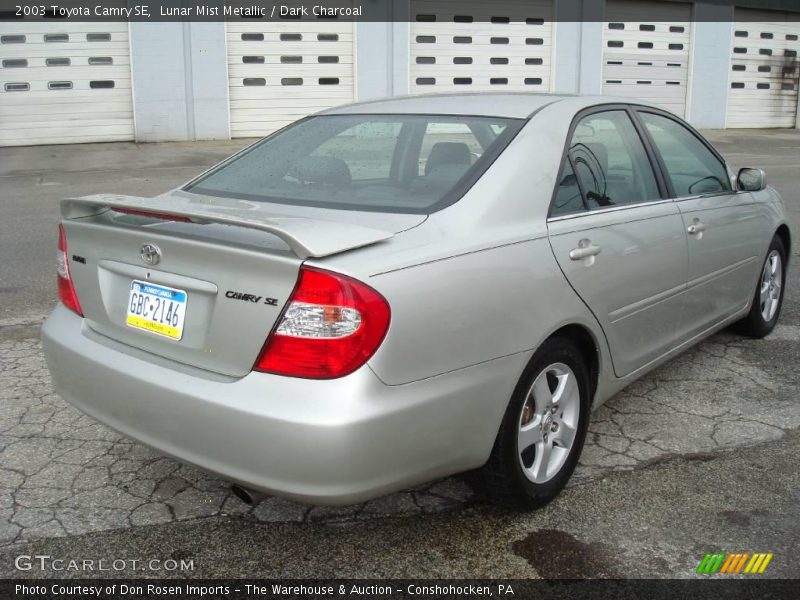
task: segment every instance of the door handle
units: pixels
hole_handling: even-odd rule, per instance
[[[596,257],[601,251],[601,247],[591,243],[590,239],[584,238],[579,241],[578,247],[570,250],[569,256],[572,261],[581,261],[584,267],[590,267],[595,263]]]
[[[587,267],[588,266],[594,263],[594,257],[601,253],[601,247],[593,244],[587,239],[582,239],[579,243],[578,247],[570,250],[569,255],[570,259],[574,261],[589,259]]]
[[[700,234],[706,230],[706,225],[702,223],[699,219],[695,219],[693,223],[687,227],[687,232],[691,235]]]

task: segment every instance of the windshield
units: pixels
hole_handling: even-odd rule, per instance
[[[194,193],[324,208],[427,214],[453,203],[474,183],[524,124],[523,120],[488,117],[426,115],[328,115],[307,118],[273,134],[186,186],[186,190]]]

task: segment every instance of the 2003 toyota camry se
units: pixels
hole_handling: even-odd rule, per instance
[[[536,508],[554,498],[570,478],[584,442],[591,410],[650,369],[733,322],[746,336],[768,335],[779,317],[791,240],[782,202],[760,169],[746,168],[734,174],[713,147],[683,121],[656,107],[621,99],[514,94],[412,96],[350,105],[303,119],[251,146],[174,191],[154,199],[104,194],[64,200],[58,247],[58,286],[61,302],[43,327],[44,349],[57,391],[76,407],[130,437],[252,490],[320,504],[352,503],[456,472],[472,470],[490,498]]]

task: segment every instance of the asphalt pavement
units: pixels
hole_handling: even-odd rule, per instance
[[[193,568],[182,571],[124,569],[113,576],[413,577],[690,577],[706,551],[774,552],[768,571],[772,577],[800,577],[797,557],[800,550],[800,376],[796,368],[800,354],[800,293],[796,265],[791,269],[781,322],[772,335],[763,340],[746,340],[725,330],[620,393],[594,414],[582,462],[567,491],[546,509],[524,515],[486,506],[458,476],[355,506],[338,508],[308,507],[271,497],[250,508],[231,494],[223,481],[168,459],[103,427],[71,408],[53,392],[38,341],[38,326],[55,303],[54,264],[59,199],[99,192],[154,195],[181,184],[247,142],[239,141],[161,144],[104,144],[0,149],[0,577],[110,575],[48,568],[21,571],[14,565],[17,556],[43,554],[64,558],[185,559]],[[786,199],[796,238],[800,233],[800,131],[706,131],[734,166],[764,166],[770,182]]]

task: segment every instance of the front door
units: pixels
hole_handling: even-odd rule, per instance
[[[682,218],[675,203],[663,198],[663,182],[659,185],[651,162],[629,113],[623,108],[592,112],[582,117],[575,125],[548,220],[549,236],[554,255],[571,285],[598,319],[607,337],[616,375],[625,376],[653,361],[683,340],[686,334],[683,306],[687,272],[688,254]]]
[[[743,309],[751,298],[766,250],[762,241],[770,238],[768,216],[749,192],[737,192],[732,189],[731,178],[723,161],[702,140],[683,124],[668,115],[639,108],[638,115],[651,138],[657,154],[662,162],[671,191],[681,214],[689,251],[689,262],[686,307],[692,333],[700,333]]]

